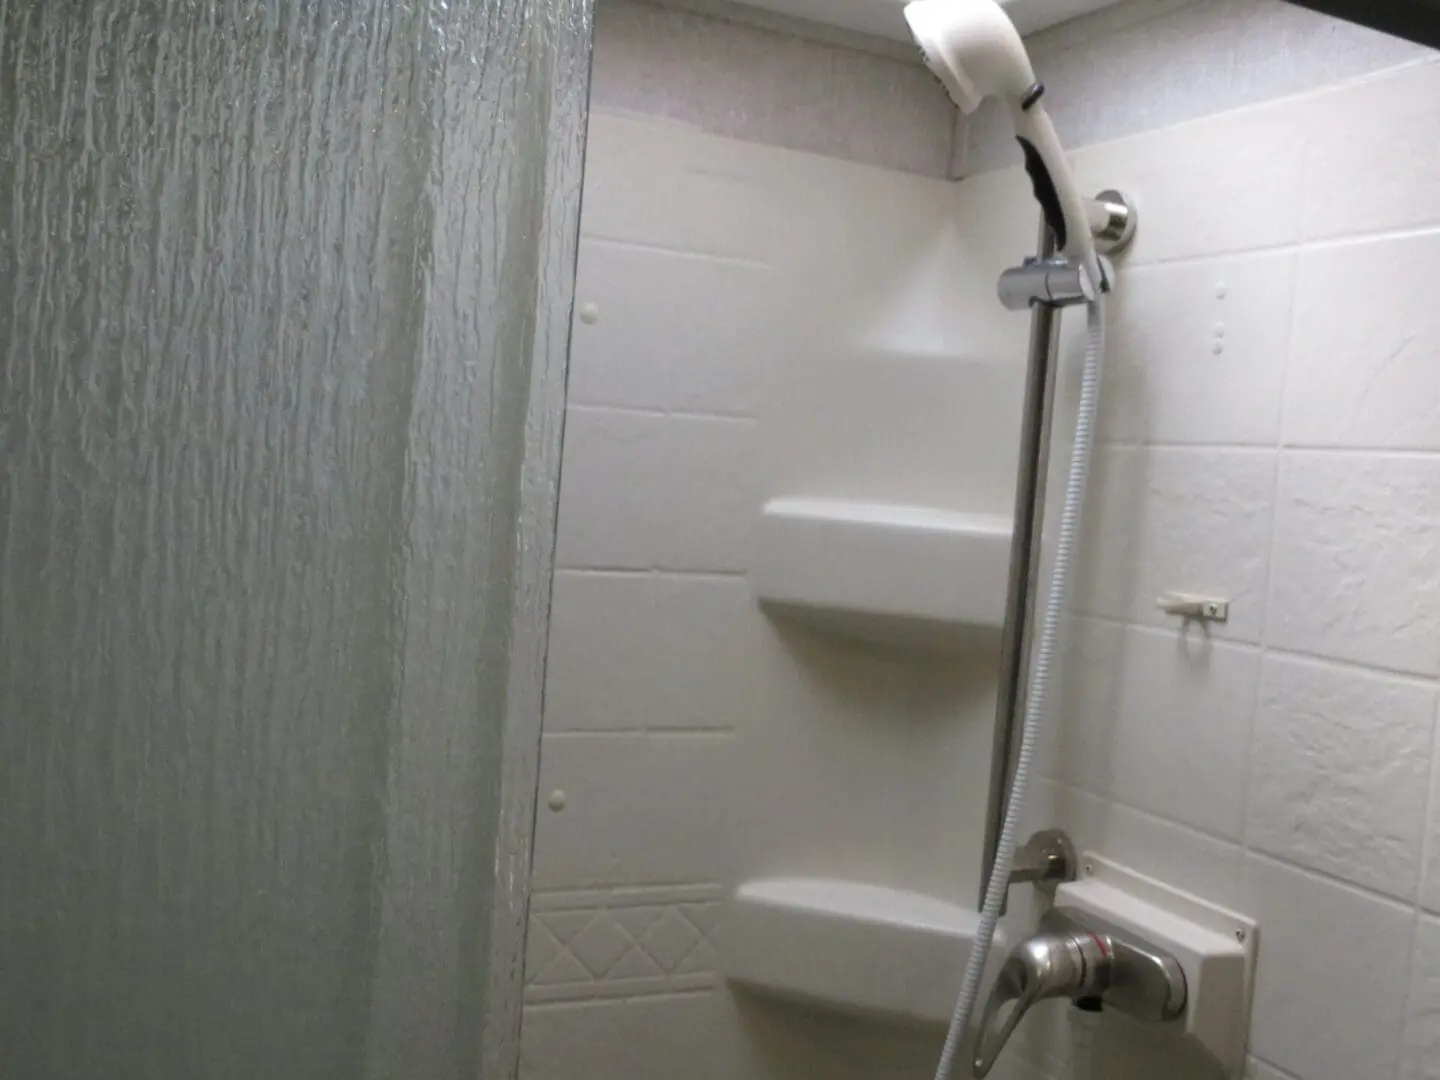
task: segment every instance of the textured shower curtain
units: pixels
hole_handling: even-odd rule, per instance
[[[9,1080],[281,1080],[497,1077],[513,1068],[518,964],[563,372],[588,65],[588,8],[573,0],[0,0],[0,1075]]]

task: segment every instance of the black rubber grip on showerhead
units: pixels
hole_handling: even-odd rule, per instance
[[[1025,168],[1031,179],[1034,194],[1041,207],[1044,217],[1056,240],[1057,247],[1062,250],[1067,246],[1068,232],[1059,196],[1052,177],[1042,157],[1033,145],[1023,137],[1017,137],[1025,158]]]

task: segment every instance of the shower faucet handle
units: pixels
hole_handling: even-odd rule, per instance
[[[985,1007],[975,1048],[974,1074],[978,1079],[987,1076],[1018,1024],[1033,1006],[1043,1000],[1062,998],[1081,999],[1098,997],[1107,984],[1109,959],[1098,938],[1051,921],[1049,929],[1043,920],[1040,932],[1018,945],[1006,959]]]
[[[1031,1007],[1042,1000],[1068,998],[1074,1001],[1098,1000],[1141,1021],[1164,1022],[1181,1016],[1186,1005],[1186,983],[1179,961],[1164,950],[1089,913],[1059,907],[1044,915],[1037,933],[1016,947],[1005,961],[984,1011],[974,1057],[974,1076],[985,1078],[1018,1024]]]

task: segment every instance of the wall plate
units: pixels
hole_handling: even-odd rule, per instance
[[[1187,1000],[1183,1018],[1178,1022],[1187,1037],[1197,1041],[1230,1077],[1242,1077],[1249,1028],[1258,927],[1255,921],[1092,853],[1081,855],[1081,878],[1058,888],[1054,905],[1091,912],[1139,935],[1172,953],[1180,962],[1186,977]]]

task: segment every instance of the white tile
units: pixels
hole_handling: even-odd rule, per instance
[[[1414,287],[1417,280],[1440,280],[1440,232],[1304,251],[1300,256],[1296,290],[1296,317],[1285,403],[1285,442],[1292,445],[1440,449],[1440,372],[1435,361],[1440,352],[1440,309],[1431,290]],[[1437,189],[1432,173],[1426,187]]]
[[[543,738],[532,886],[535,890],[654,883],[728,883],[734,863],[734,838],[732,834],[734,743],[729,734],[573,734],[556,733]],[[557,812],[547,805],[553,792],[563,792],[565,808]]]
[[[560,481],[556,560],[558,567],[647,569],[655,565],[658,547],[656,495],[662,469],[666,419],[658,415],[574,407],[567,411]]]
[[[1132,629],[1126,633],[1119,703],[1109,745],[1106,791],[1123,802],[1220,837],[1238,840],[1243,832],[1244,785],[1259,664],[1258,650],[1214,642],[1201,635]]]
[[[1440,124],[1440,65],[1430,62],[1317,98],[1306,122],[1308,136],[1301,193],[1303,237],[1310,239],[1440,224],[1440,186],[1433,181],[1440,172],[1440,141],[1433,137]]]
[[[1028,815],[1032,828],[1064,827],[1081,850],[1090,850],[1215,903],[1235,907],[1243,898],[1240,887],[1243,852],[1238,844],[1215,839],[1169,821],[1116,804],[1112,801],[1043,780],[1033,790]]]
[[[598,110],[591,114],[588,130],[581,229],[582,237],[617,240],[664,248],[767,262],[773,256],[783,220],[780,195],[762,167],[763,155],[738,153],[746,144],[718,139],[666,122],[614,115]]]
[[[695,1077],[699,1080],[730,1080],[729,1063],[723,1053],[715,1053],[729,1040],[717,1027],[717,1016],[711,994],[689,994],[614,1001],[595,1001],[550,1005],[528,1005],[524,1008],[519,1077],[523,1080],[675,1080],[679,1077]]]
[[[1440,921],[1422,917],[1417,926],[1411,973],[1411,987],[1403,1038],[1402,1080],[1440,1080]]]
[[[1269,451],[1163,447],[1147,448],[1104,447],[1097,449],[1096,476],[1086,509],[1084,546],[1075,588],[1076,606],[1079,611],[1175,630],[1181,625],[1155,607],[1162,593],[1177,591],[1226,598],[1231,604],[1229,622],[1191,629],[1226,641],[1257,642],[1261,635],[1275,485],[1275,454]]]
[[[1284,384],[1295,255],[1283,253],[1138,268],[1123,274],[1109,309],[1108,345],[1099,433],[1101,439],[1246,445],[1275,445],[1279,439],[1282,390]]]
[[[1043,1063],[1042,1073],[1063,1080],[1079,1076],[1118,1080],[1222,1080],[1212,1057],[1170,1025],[1142,1024],[1112,1010],[1104,1012],[1097,1030],[1089,1069],[1077,1060],[1074,1021],[1076,1011],[1068,1000],[1042,1001],[1032,1008],[1011,1042],[1019,1044],[1006,1050],[1006,1054],[1026,1056]]]
[[[1399,1034],[1404,1017],[1407,989],[1403,975],[1410,955],[1413,914],[1401,906],[1254,855],[1246,858],[1243,912],[1257,920],[1260,930],[1250,1048],[1257,1056],[1307,1080],[1350,1080],[1392,1077],[1399,1065]]]
[[[1434,686],[1396,677],[1270,654],[1265,659],[1256,721],[1246,839],[1255,848],[1405,900],[1415,898],[1423,845],[1436,701]]]
[[[932,1080],[945,1033],[938,1026],[912,1027],[868,1020],[852,1015],[743,992],[730,994],[734,1012],[728,1021],[744,1037],[741,1053],[726,1071],[713,1074],[724,1080],[878,1080]],[[669,1080],[680,1080],[691,1075],[689,1071],[675,1073]]]
[[[1431,763],[1431,794],[1429,802],[1429,819],[1427,831],[1425,860],[1421,878],[1419,898],[1421,907],[1434,914],[1440,914],[1440,753],[1436,752]],[[1440,751],[1440,741],[1436,742],[1435,750]]]
[[[1076,612],[1114,619],[1124,619],[1132,606],[1135,589],[1134,570],[1138,559],[1146,513],[1145,484],[1150,462],[1145,450],[1139,448],[1098,446],[1094,450],[1083,512],[1081,536],[1071,587],[1071,605]],[[1047,520],[1058,520],[1067,467],[1052,458]]]
[[[1062,625],[1063,654],[1050,711],[1052,720],[1043,737],[1039,758],[1041,774],[1070,784],[1087,786],[1108,774],[1111,737],[1118,709],[1123,670],[1125,631],[1119,623],[1074,616]]]
[[[567,393],[571,404],[729,415],[754,415],[763,375],[773,365],[774,307],[779,284],[770,269],[760,264],[588,239],[580,245]]]
[[[753,558],[755,529],[761,505],[759,451],[754,421],[683,417],[669,418],[660,445],[661,453],[655,515],[657,567],[668,570],[707,572],[744,572]]]
[[[743,578],[559,571],[555,576],[546,678],[545,730],[728,729],[758,706],[758,693],[766,666],[767,628]]]
[[[1131,248],[1124,257],[1127,266],[1248,250],[1292,243],[1299,237],[1298,190],[1301,176],[1304,136],[1287,117],[1264,110],[1252,110],[1198,121],[1077,151],[1072,156],[1081,190],[1119,189],[1136,198],[1142,223]]]
[[[1269,1064],[1252,1057],[1248,1061],[1245,1075],[1247,1080],[1294,1080],[1294,1078]]]
[[[1272,646],[1397,670],[1428,674],[1440,672],[1440,459],[1366,454],[1289,451],[1282,453],[1266,636]]]
[[[556,560],[559,567],[587,569],[665,569],[710,572],[742,571],[748,565],[759,504],[755,426],[752,421],[686,417],[582,407],[568,409],[563,455]]]

